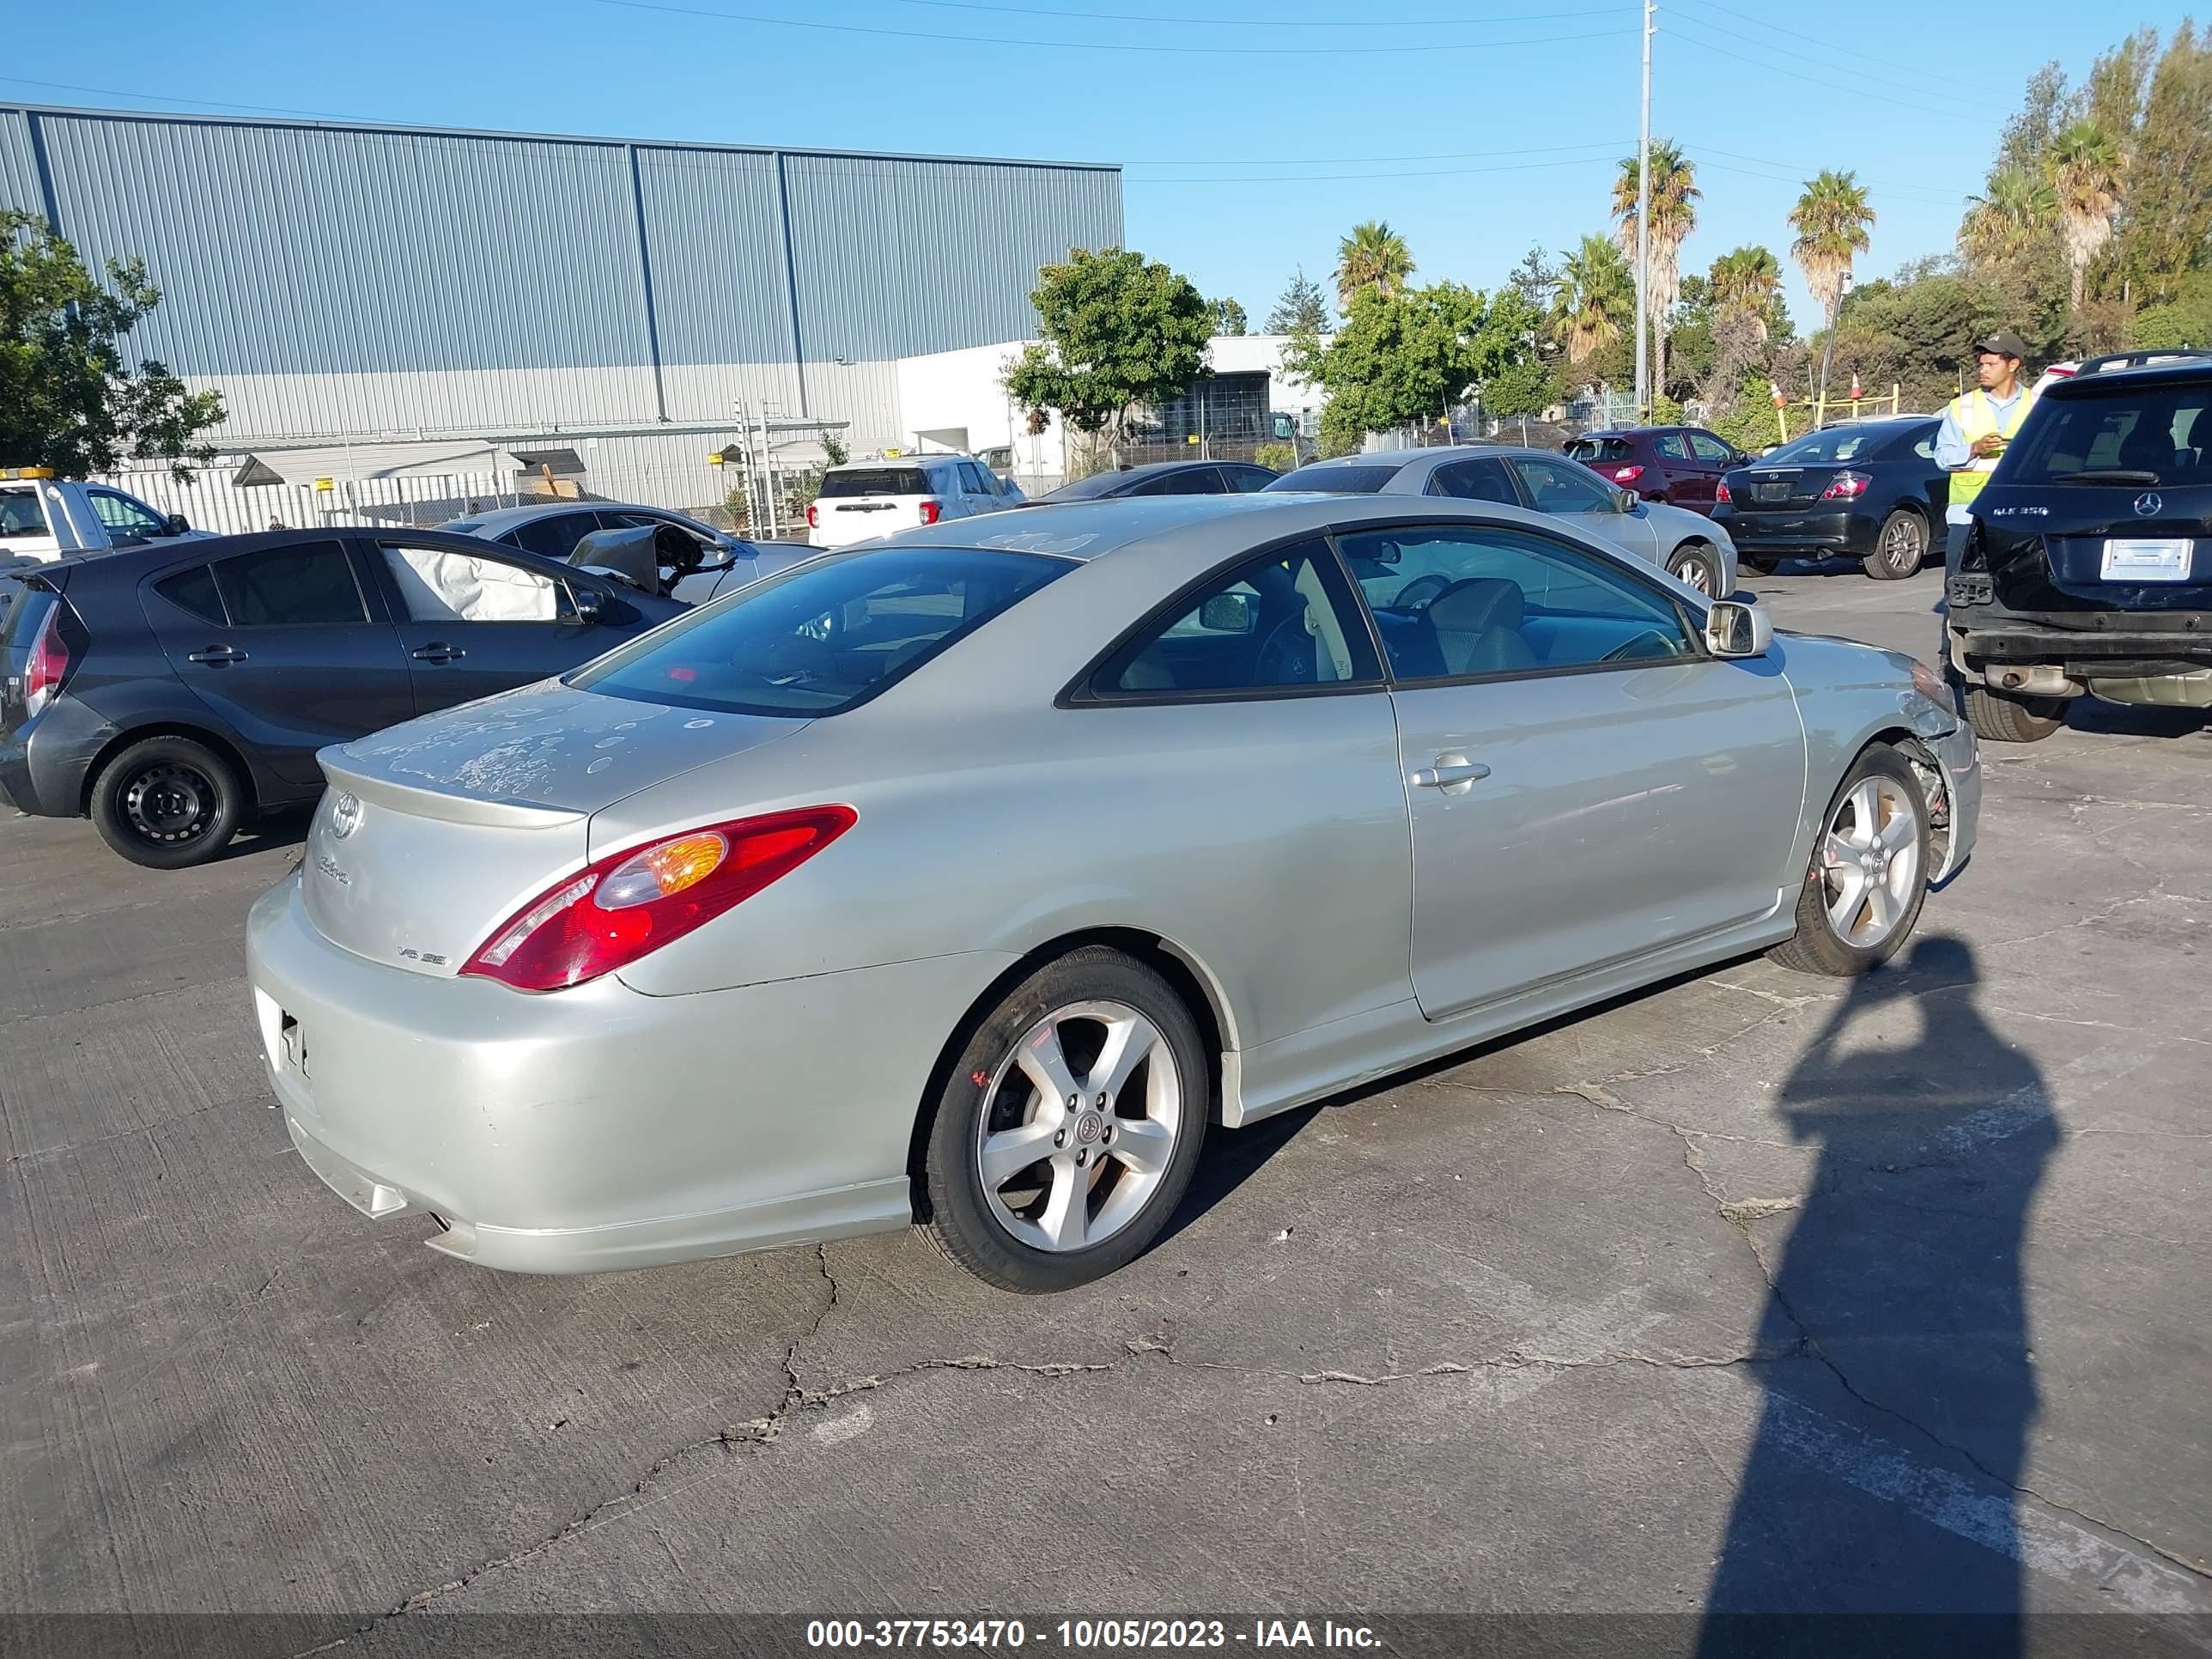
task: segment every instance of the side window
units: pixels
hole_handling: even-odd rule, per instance
[[[1733,451],[1714,434],[1700,432],[1688,434],[1688,441],[1694,454],[1701,461],[1716,464],[1727,464],[1732,459]]]
[[[153,584],[154,591],[173,605],[195,617],[219,628],[229,625],[214,577],[209,567],[201,565],[168,575]]]
[[[1273,475],[1263,468],[1254,466],[1231,466],[1221,469],[1233,493],[1252,493],[1259,491],[1273,480]]]
[[[328,625],[365,623],[368,614],[343,544],[332,539],[280,546],[217,561],[210,567],[233,626]]]
[[[1657,434],[1653,441],[1656,453],[1663,459],[1686,462],[1692,458],[1688,441],[1685,435],[1678,433]]]
[[[1456,678],[1694,658],[1699,654],[1678,610],[1668,599],[1608,561],[1530,532],[1470,526],[1362,532],[1341,537],[1341,549],[1379,627],[1394,675],[1407,679]]]
[[[1262,555],[1219,576],[1123,648],[1102,671],[1094,684],[1105,696],[1252,691],[1376,680],[1380,676],[1370,643],[1326,544],[1316,540]]]
[[[1209,467],[1193,467],[1169,475],[1161,490],[1152,492],[1170,495],[1211,495],[1225,493],[1218,470]]]
[[[564,563],[583,537],[599,528],[596,514],[578,512],[553,514],[525,522],[511,533],[514,544],[525,550]]]
[[[1479,500],[1517,506],[1521,503],[1502,461],[1491,457],[1453,464],[1438,469],[1431,478],[1431,493],[1461,499]]]
[[[167,520],[133,498],[113,489],[93,487],[85,491],[98,520],[113,535],[147,538],[167,534]]]
[[[380,550],[410,621],[432,623],[552,623],[560,619],[561,586],[549,577],[494,558],[460,553],[443,548],[386,542]]]
[[[0,491],[0,538],[44,536],[50,533],[41,506],[34,492],[29,489]]]
[[[1591,472],[1571,462],[1536,456],[1514,456],[1510,459],[1536,510],[1553,514],[1617,512],[1617,504],[1611,492]]]
[[[963,462],[959,465],[959,471],[967,493],[991,497],[997,493],[991,480],[975,463]]]
[[[1939,428],[1930,431],[1912,447],[1913,453],[1923,459],[1932,463],[1935,459],[1936,443]]]

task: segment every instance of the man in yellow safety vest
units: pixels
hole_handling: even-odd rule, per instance
[[[1978,388],[1954,398],[1945,409],[1935,445],[1935,461],[1949,471],[1949,508],[1947,515],[1951,541],[1961,544],[1970,519],[1967,508],[1995,469],[1999,456],[2017,432],[2035,400],[2033,392],[2023,385],[2021,371],[2027,348],[2016,332],[1997,331],[1975,344]]]

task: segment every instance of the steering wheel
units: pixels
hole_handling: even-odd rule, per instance
[[[1255,660],[1255,679],[1262,685],[1313,684],[1317,678],[1317,647],[1307,629],[1305,609],[1302,605],[1272,628],[1261,647]],[[1297,648],[1302,643],[1307,648],[1301,653]]]
[[[1677,654],[1675,642],[1656,629],[1645,629],[1625,641],[1599,659],[1603,662],[1620,662],[1648,658],[1672,657]]]
[[[1431,573],[1416,578],[1400,590],[1392,602],[1394,608],[1420,610],[1431,604],[1451,586],[1451,579],[1439,573]]]

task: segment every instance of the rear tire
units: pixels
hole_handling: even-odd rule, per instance
[[[1781,562],[1777,558],[1744,553],[1739,549],[1739,563],[1741,568],[1762,576],[1772,576]]]
[[[1723,574],[1716,550],[1708,543],[1696,540],[1676,549],[1668,564],[1669,572],[1701,593],[1714,599],[1728,598],[1721,590]]]
[[[1978,686],[1968,686],[1964,692],[1965,714],[1977,737],[1991,742],[2023,743],[2040,741],[2064,726],[2064,701],[2054,699],[2014,699]]]
[[[1091,945],[1042,966],[1017,985],[983,1018],[942,1079],[923,1169],[929,1235],[950,1259],[994,1286],[1026,1294],[1067,1290],[1117,1271],[1151,1245],[1181,1203],[1198,1161],[1212,1103],[1209,1060],[1192,1013],[1161,975],[1118,950]],[[1048,1094],[1042,1078],[1060,1079]]]
[[[180,869],[203,864],[218,856],[239,829],[247,807],[243,783],[230,763],[205,745],[190,738],[166,735],[145,738],[127,746],[102,768],[90,793],[89,814],[100,836],[119,856],[149,869]]]
[[[1875,580],[1893,580],[1907,579],[1918,572],[1924,563],[1929,545],[1929,532],[1926,520],[1907,508],[1893,509],[1885,519],[1877,537],[1875,549],[1862,559],[1862,568],[1869,576]]]
[[[1876,743],[1863,752],[1844,777],[1821,822],[1796,907],[1795,935],[1768,951],[1771,960],[1797,971],[1839,978],[1864,975],[1893,955],[1911,934],[1924,902],[1929,868],[1929,817],[1923,793],[1909,763],[1889,745]]]

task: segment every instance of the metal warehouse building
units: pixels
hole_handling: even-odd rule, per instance
[[[1118,245],[1123,237],[1120,170],[1114,166],[896,155],[0,106],[0,202],[42,215],[93,261],[140,253],[166,297],[130,348],[224,394],[230,418],[217,437],[226,451],[280,449],[313,439],[477,439],[622,443],[634,455],[702,456],[702,438],[645,437],[657,429],[727,430],[735,399],[795,421],[845,421],[856,450],[907,441],[897,360],[1029,337],[1037,270],[1075,247]]]

